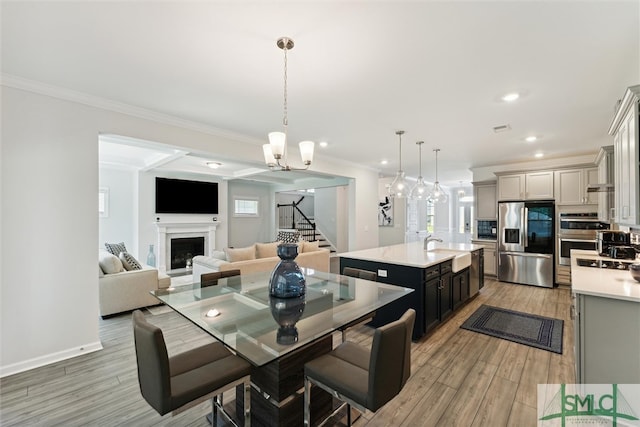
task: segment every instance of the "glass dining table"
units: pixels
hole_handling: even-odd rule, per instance
[[[299,298],[276,298],[269,295],[269,272],[249,274],[220,279],[217,285],[202,287],[198,281],[188,285],[153,291],[153,295],[165,304],[224,344],[252,364],[252,422],[256,425],[290,425],[293,419],[302,421],[301,390],[303,386],[304,363],[332,350],[334,332],[359,319],[372,314],[379,308],[396,300],[410,297],[413,289],[307,269],[303,269],[306,280],[306,294]],[[331,408],[331,397],[319,389],[312,397],[318,415]],[[312,407],[312,419],[316,417]]]

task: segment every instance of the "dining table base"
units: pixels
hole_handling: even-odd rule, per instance
[[[305,363],[331,351],[333,343],[333,335],[328,335],[267,364],[259,367],[252,367],[251,376],[251,418],[252,426],[279,427],[298,427],[303,425],[304,413],[304,367]],[[311,397],[311,417],[313,424],[331,413],[332,407],[332,395],[318,388],[313,386]],[[237,387],[236,392],[236,413],[242,413],[243,391],[242,387]]]

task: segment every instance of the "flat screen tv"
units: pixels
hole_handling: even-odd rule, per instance
[[[156,213],[187,214],[218,214],[218,183],[186,180],[156,177],[155,208]]]

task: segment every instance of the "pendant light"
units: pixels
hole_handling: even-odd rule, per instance
[[[419,148],[419,161],[420,159],[419,168],[419,176],[416,183],[411,190],[410,198],[418,200],[426,199],[428,194],[428,190],[427,186],[424,181],[422,174],[422,146],[424,143],[424,141],[417,141],[416,143]]]
[[[460,185],[460,187],[457,192],[458,199],[460,200],[466,196],[466,194],[462,184],[462,181],[459,181]]]
[[[446,203],[448,200],[448,195],[440,185],[438,179],[438,152],[440,151],[439,147],[432,150],[435,152],[436,156],[435,177],[435,181],[433,186],[428,196],[428,200],[434,203]]]
[[[283,127],[284,132],[272,132],[268,135],[270,143],[263,145],[263,151],[265,162],[271,170],[291,171],[294,170],[304,170],[308,169],[313,159],[314,146],[314,142],[310,141],[303,141],[299,143],[300,154],[305,167],[301,168],[295,168],[288,165],[287,160],[287,130],[288,126],[287,101],[287,52],[294,47],[294,43],[291,38],[283,37],[277,40],[277,46],[284,51],[284,106]],[[285,164],[280,164],[282,160]]]
[[[400,130],[395,132],[399,139],[399,169],[397,173],[395,178],[391,184],[389,191],[389,196],[393,198],[404,198],[408,197],[410,190],[403,171],[401,162],[402,152],[401,145],[402,143],[401,138],[405,131]]]

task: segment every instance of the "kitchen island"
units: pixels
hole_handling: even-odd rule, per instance
[[[571,266],[574,318],[576,373],[577,382],[610,384],[615,383],[640,383],[640,282],[635,281],[628,270],[621,269],[626,264],[630,264],[634,260],[616,260],[598,255],[596,251],[571,250]],[[604,262],[609,268],[601,268]]]
[[[422,242],[413,242],[344,253],[340,254],[340,272],[346,267],[350,267],[377,272],[379,282],[413,288],[414,292],[377,311],[371,326],[380,326],[396,319],[409,308],[416,309],[416,320],[412,337],[416,341],[448,318],[458,308],[470,298],[476,295],[484,283],[483,276],[483,246],[470,244],[459,244],[430,242],[429,249],[425,251]]]

